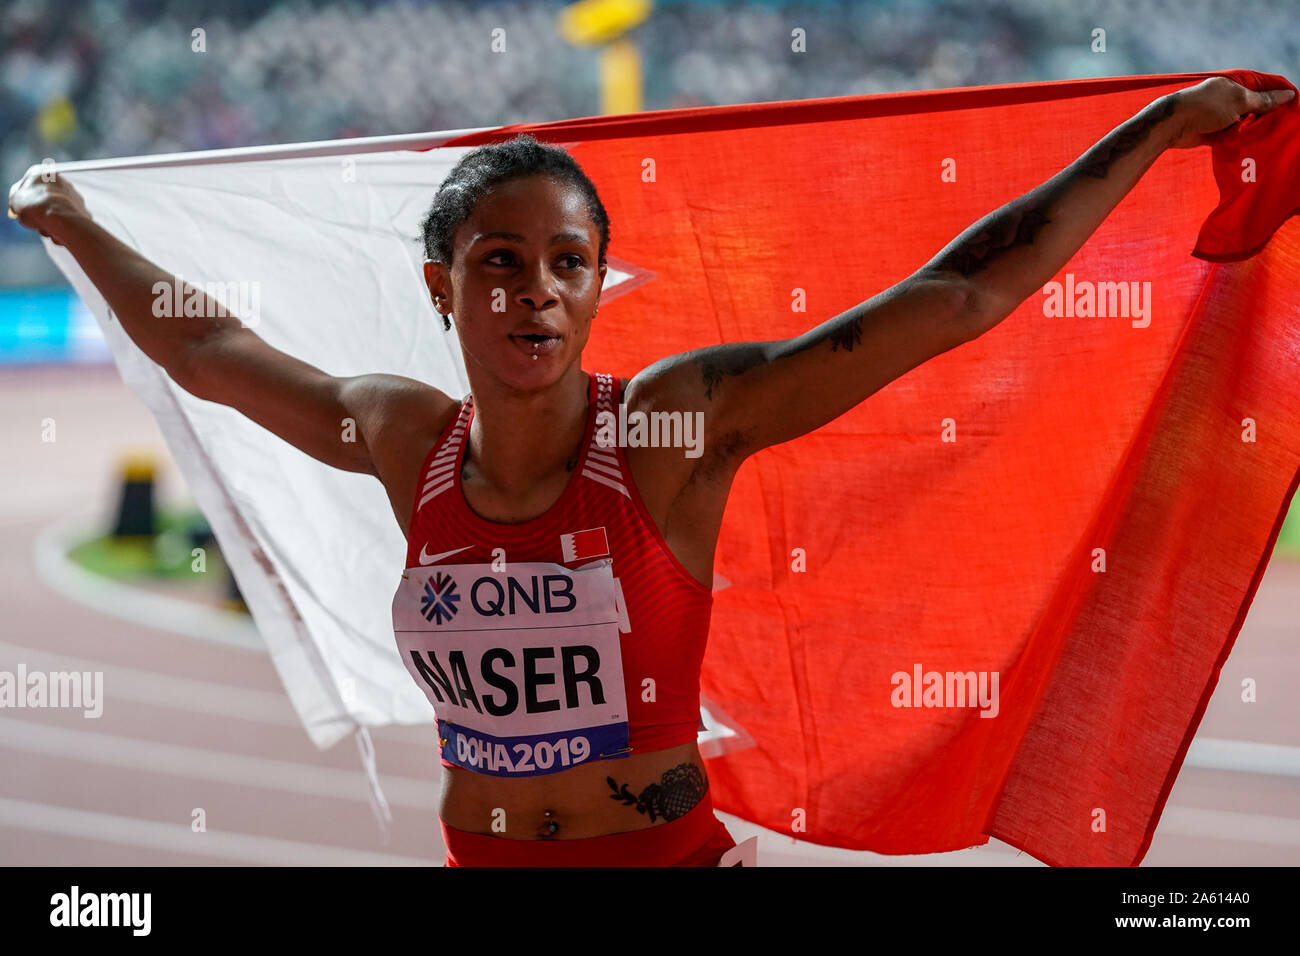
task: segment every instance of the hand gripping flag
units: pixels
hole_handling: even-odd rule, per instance
[[[718,549],[716,603],[701,689],[717,744],[705,750],[717,808],[816,844],[899,854],[952,850],[999,838],[1051,864],[1139,863],[1263,571],[1300,466],[1300,228],[1287,218],[1300,207],[1300,113],[1293,105],[1240,121],[1205,150],[1166,151],[1058,275],[992,331],[917,368],[822,429],[751,457],[737,474]],[[1071,81],[647,113],[475,131],[65,165],[96,218],[130,246],[189,283],[259,282],[256,332],[273,345],[339,376],[384,371],[420,378],[458,398],[468,391],[458,348],[433,311],[420,274],[419,221],[441,179],[470,146],[526,132],[569,149],[592,177],[612,218],[611,270],[583,367],[630,376],[657,358],[715,343],[792,337],[907,278],[971,223],[1049,178],[1156,97],[1196,84],[1210,73]],[[124,378],[148,402],[235,572],[293,703],[315,743],[326,746],[369,725],[433,721],[433,713],[398,661],[388,611],[405,548],[378,482],[322,466],[229,409],[187,396],[129,342],[66,250],[46,246],[100,321]],[[1290,86],[1283,78],[1239,71],[1226,75],[1257,90]]]

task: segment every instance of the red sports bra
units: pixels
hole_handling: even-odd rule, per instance
[[[489,522],[470,510],[459,481],[474,404],[470,395],[426,457],[408,535],[407,567],[394,600],[394,631],[406,667],[436,709],[442,764],[512,778],[558,772],[592,759],[612,759],[695,741],[700,725],[699,682],[712,608],[712,594],[672,555],[634,486],[623,447],[607,447],[609,430],[597,429],[597,416],[604,411],[616,418],[622,395],[620,380],[606,374],[589,374],[589,409],[581,454],[560,498],[540,517],[518,525]]]

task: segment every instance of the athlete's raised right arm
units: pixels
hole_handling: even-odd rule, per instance
[[[21,223],[67,248],[107,302],[122,327],[141,350],[164,369],[179,386],[199,398],[230,406],[316,459],[342,470],[378,475],[383,465],[371,450],[379,435],[413,417],[399,413],[413,404],[438,405],[443,396],[429,385],[396,376],[378,374],[339,379],[272,347],[204,294],[203,317],[158,317],[154,313],[156,283],[172,287],[176,278],[115,238],[92,219],[77,191],[61,176],[42,183],[39,167],[34,167],[10,190],[9,205]]]

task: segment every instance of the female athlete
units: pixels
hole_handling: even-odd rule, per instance
[[[1218,76],[1150,103],[1054,177],[971,226],[907,280],[793,339],[718,345],[664,358],[627,380],[583,370],[582,354],[597,315],[609,238],[609,222],[592,183],[568,153],[526,137],[468,152],[439,189],[424,224],[425,284],[448,330],[453,316],[472,392],[461,402],[420,381],[389,375],[333,376],[268,346],[235,318],[154,318],[153,285],[175,280],[95,224],[72,184],[33,169],[9,191],[11,215],[69,249],[137,345],[192,395],[233,407],[306,453],[333,467],[374,475],[383,484],[409,549],[393,613],[404,664],[435,706],[444,771],[439,811],[450,865],[715,865],[734,842],[714,815],[697,735],[699,673],[708,629],[716,541],[732,479],[746,456],[820,428],[915,366],[992,328],[1058,271],[1166,148],[1194,148],[1247,113],[1264,113],[1293,99],[1291,89],[1258,93]],[[703,453],[696,458],[670,447],[613,447],[598,440],[597,413],[703,413]],[[343,420],[355,420],[360,441],[341,441]]]

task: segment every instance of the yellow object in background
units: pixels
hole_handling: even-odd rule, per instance
[[[653,0],[581,0],[560,11],[558,27],[561,37],[574,46],[592,46],[605,43],[648,19],[653,7]]]
[[[150,481],[154,478],[157,466],[157,456],[146,451],[139,451],[123,455],[120,460],[120,467],[123,480]]]
[[[77,126],[77,116],[73,104],[65,97],[60,96],[52,99],[41,108],[36,118],[37,129],[42,139],[51,144],[61,143],[71,137]]]
[[[133,452],[122,456],[120,468],[121,481],[117,511],[111,534],[114,539],[136,536],[143,536],[151,541],[158,530],[155,500],[155,474],[157,466],[156,457],[146,452]]]
[[[564,40],[575,46],[603,46],[599,60],[601,112],[606,115],[639,112],[642,108],[642,73],[639,52],[635,44],[626,39],[617,39],[624,33],[647,20],[653,8],[653,0],[581,0],[561,10],[557,29]]]
[[[606,115],[639,112],[642,108],[642,75],[639,51],[635,44],[626,40],[620,40],[609,44],[602,52],[600,62],[601,88],[601,112]]]

